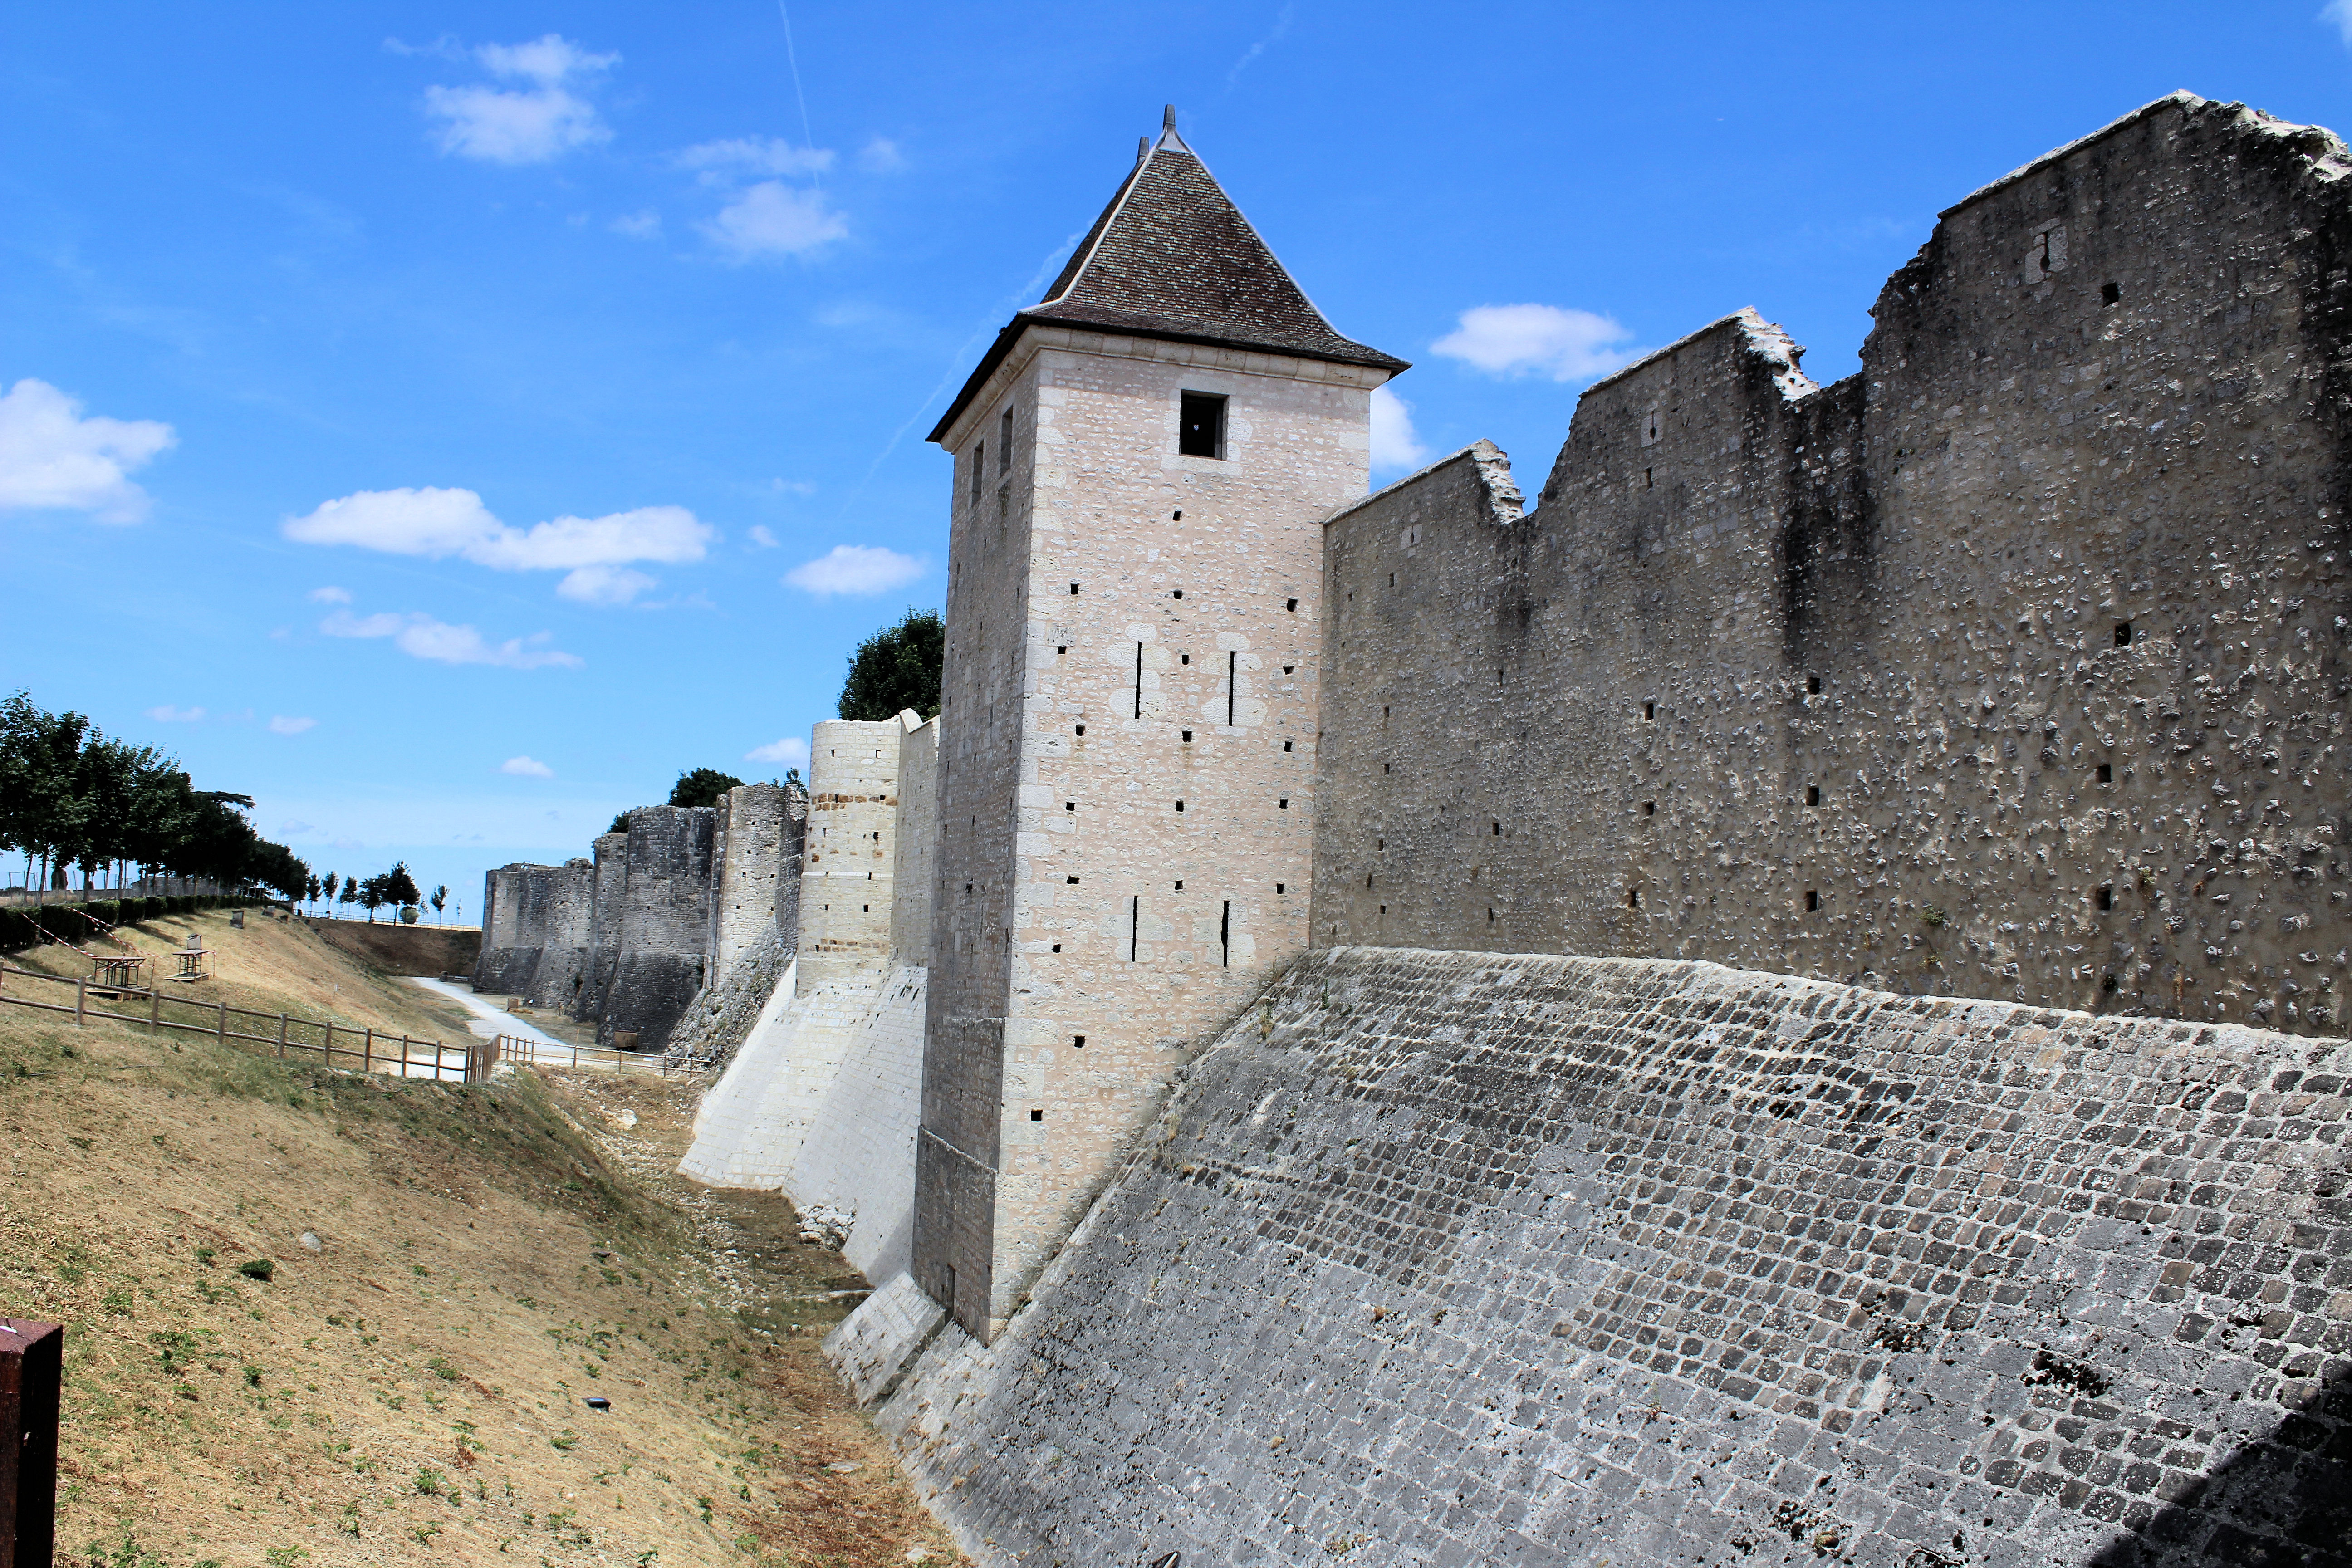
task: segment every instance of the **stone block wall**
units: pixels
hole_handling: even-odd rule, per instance
[[[915,1251],[918,1280],[976,1331],[1002,1319],[1090,1200],[1177,1064],[1307,942],[1322,516],[1367,483],[1370,394],[1387,371],[1034,325],[941,443],[957,455],[943,692],[940,843]],[[1178,452],[1180,400],[1187,390],[1226,397],[1223,457]]]
[[[2344,1044],[2253,1030],[1891,994],[1706,963],[1341,948],[1309,954],[1200,1056],[1145,1143],[992,1347],[944,1327],[878,1412],[934,1510],[982,1562],[1213,1565],[1316,1560],[1393,1564],[1850,1563],[1873,1568],[2260,1562],[2342,1565],[2352,1532],[2352,1244]],[[835,1336],[865,1388],[887,1387],[926,1328],[914,1326]]]
[[[527,863],[513,863],[485,873],[481,947],[471,982],[478,991],[489,994],[520,994],[536,970],[544,939],[542,931],[533,927],[526,915],[533,902],[529,891],[530,885],[553,868]]]
[[[593,842],[593,877],[590,951],[586,976],[573,1016],[584,1022],[601,1018],[619,962],[623,907],[626,882],[628,835],[623,830],[599,836]]]
[[[939,781],[939,718],[916,723],[913,712],[902,712],[896,816],[893,833],[895,847],[894,897],[889,936],[889,955],[891,963],[929,966],[940,831]]]
[[[2352,628],[2347,409],[2352,409],[2352,161],[2330,133],[2179,94],[1969,196],[1881,293],[1857,376],[1816,388],[1784,335],[1746,311],[1657,353],[1587,392],[1534,511],[1522,515],[1500,453],[1475,448],[1339,513],[1328,523],[1313,931],[1318,943],[1703,958],[1919,992],[2340,1032],[2346,984],[2347,635]]]
[[[647,806],[630,811],[623,852],[616,954],[598,1024],[597,1043],[610,1046],[620,1032],[634,1032],[637,1050],[658,1050],[704,982],[716,811],[709,807]]]
[[[583,990],[593,958],[591,944],[594,865],[587,858],[575,858],[558,867],[544,868],[523,884],[521,921],[538,934],[541,954],[526,983],[517,989],[532,1005],[568,1012]]]
[[[824,721],[813,728],[805,863],[801,889],[800,984],[804,994],[814,986],[882,968],[889,955],[896,874],[895,832],[898,814],[900,747],[904,726],[897,720],[876,721]]]
[[[711,905],[705,967],[710,984],[723,984],[739,960],[766,934],[779,929],[779,911],[796,907],[808,800],[803,792],[780,784],[752,784],[731,788],[716,805]]]

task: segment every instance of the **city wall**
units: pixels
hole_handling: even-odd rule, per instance
[[[1501,453],[1476,447],[1334,515],[1328,527],[1312,928],[1317,943],[1708,959],[1905,991],[2341,1033],[2345,964],[2347,528],[2352,232],[2345,148],[2329,133],[2178,94],[1985,188],[1953,208],[1879,297],[1858,375],[1817,388],[1784,334],[1745,311],[1654,353],[1588,391],[1533,511],[1525,513]]]
[[[598,1025],[597,1043],[611,1046],[619,1033],[634,1034],[637,1049],[659,1049],[704,983],[716,812],[709,807],[646,806],[628,813],[616,955]]]
[[[1311,952],[1194,1060],[1152,1132],[992,1346],[982,1346],[903,1280],[883,1290],[827,1342],[896,1440],[928,1503],[979,1561],[1071,1563],[1674,1564],[1839,1563],[1878,1568],[2227,1561],[2341,1564],[2352,1532],[2344,1045],[2263,1031],[1887,994],[1694,963],[1349,948]]]

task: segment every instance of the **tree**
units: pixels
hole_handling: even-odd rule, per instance
[[[711,768],[698,768],[680,773],[667,804],[674,807],[710,807],[730,789],[740,786],[744,781]]]
[[[397,906],[414,905],[422,901],[421,894],[404,861],[396,861],[394,867],[383,876],[380,888],[386,903]]]
[[[37,901],[46,897],[53,867],[78,855],[88,808],[79,790],[80,755],[90,723],[79,713],[49,714],[31,702],[28,693],[21,689],[0,704],[0,838],[26,858],[28,879],[35,858],[40,861],[41,874]]]
[[[314,872],[307,878],[304,894],[304,900],[307,904],[315,905],[320,897],[321,889],[320,879]]]
[[[322,890],[329,908],[328,911],[331,916],[336,898],[339,882],[338,873],[331,871],[324,878],[321,884]]]
[[[447,900],[447,888],[444,885],[438,885],[430,897],[430,904],[435,912],[438,923]]]
[[[608,833],[623,833],[627,832],[629,813],[626,809],[617,812],[607,830]]]
[[[360,883],[356,900],[366,910],[370,924],[374,921],[374,911],[388,901],[383,886],[385,878],[381,874],[364,879]]]
[[[360,889],[355,879],[345,879],[340,901],[347,906],[358,903],[360,897]]]
[[[909,608],[902,621],[869,636],[850,658],[848,672],[837,708],[841,719],[871,721],[889,720],[908,708],[926,720],[939,713],[944,647],[944,625],[938,612]]]

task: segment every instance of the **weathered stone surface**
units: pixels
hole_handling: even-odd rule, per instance
[[[1281,1563],[1620,1564],[1820,1561],[1923,1568],[2035,1562],[2343,1563],[2352,1531],[2352,1436],[2344,1396],[2352,1321],[2344,1043],[2250,1030],[1887,994],[1711,964],[1346,949],[1304,958],[1198,1058],[1139,1157],[1096,1206],[992,1349],[947,1326],[879,1411],[934,1509],[983,1563],[1143,1563],[1178,1551],[1186,1568]],[[863,1339],[877,1369],[907,1333],[885,1324]]]
[[[724,984],[739,958],[772,934],[782,935],[785,951],[793,949],[797,933],[791,930],[796,912],[808,804],[805,791],[777,784],[740,784],[721,797],[716,806],[711,904],[706,954],[707,985]]]
[[[609,1046],[617,1033],[634,1032],[638,1050],[659,1049],[703,983],[716,811],[708,807],[648,806],[628,813],[617,922],[617,952],[598,1021],[598,1043]],[[599,908],[604,894],[600,857]]]
[[[543,930],[534,924],[527,914],[536,903],[530,889],[555,868],[529,863],[511,863],[485,874],[482,944],[472,979],[475,990],[488,994],[520,994],[535,973],[544,940]]]
[[[1916,991],[2340,1033],[2346,969],[2347,666],[2352,384],[2352,163],[2332,134],[2183,95],[2163,100],[1962,201],[1880,295],[1857,376],[1815,388],[1783,333],[1743,311],[1591,388],[1531,515],[1491,447],[1463,454],[1338,515],[1328,527],[1313,921],[1317,942],[1705,958]]]
[[[618,963],[621,938],[622,912],[626,879],[628,835],[618,830],[597,837],[593,842],[593,883],[590,953],[587,973],[573,1016],[584,1022],[600,1019]]]
[[[775,986],[789,971],[793,955],[783,948],[781,933],[772,926],[738,955],[729,973],[714,984],[707,984],[689,1005],[667,1044],[668,1066],[674,1069],[695,1071],[725,1068],[752,1031]]]
[[[591,944],[594,866],[590,859],[579,857],[523,881],[519,921],[537,937],[539,957],[526,982],[517,989],[532,1005],[562,1010],[570,1008],[583,991],[593,957]]]

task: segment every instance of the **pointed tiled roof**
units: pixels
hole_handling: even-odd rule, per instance
[[[1339,335],[1313,305],[1174,128],[1171,108],[1159,140],[1143,147],[1138,163],[1038,305],[1022,311],[1005,327],[929,437],[939,441],[1030,324],[1067,324],[1132,335],[1255,350],[1402,372],[1408,363]]]

